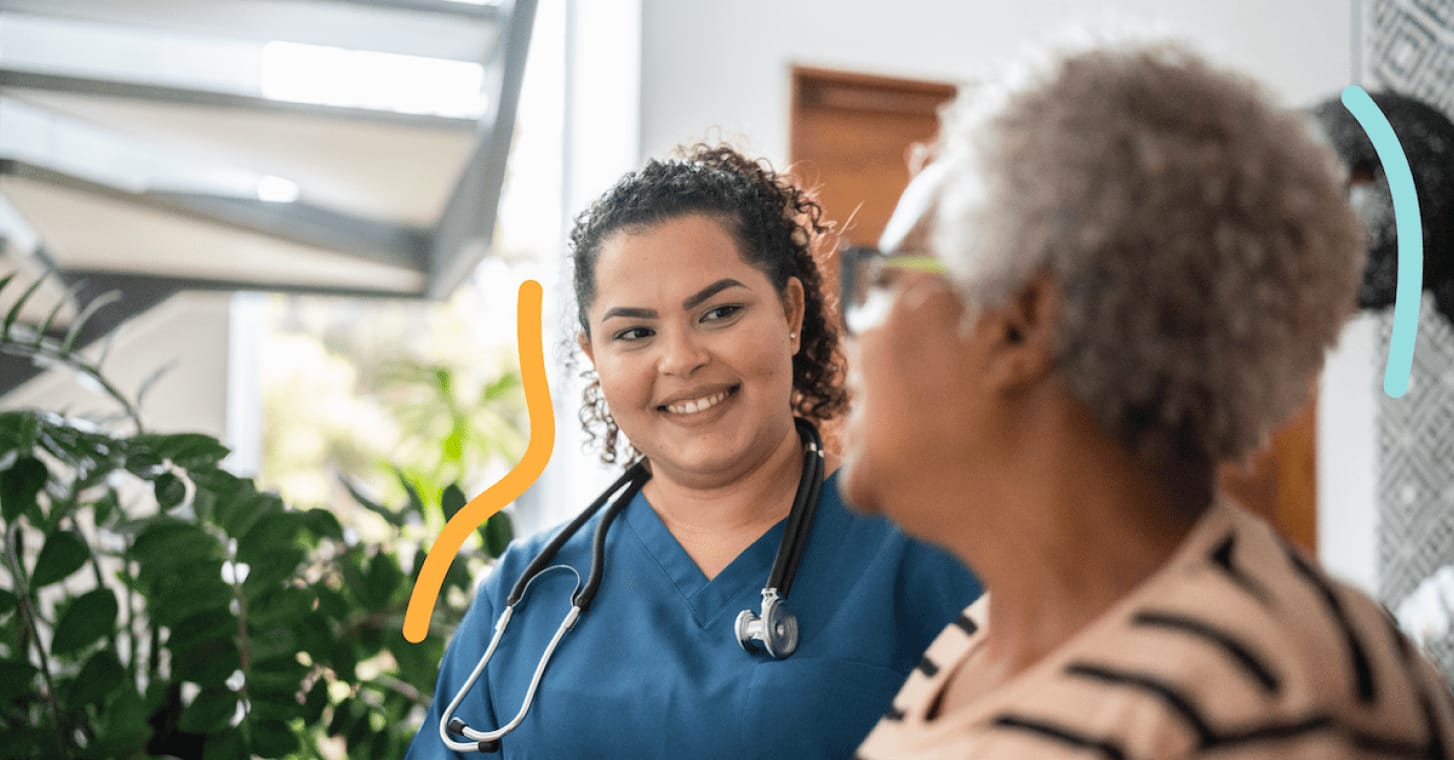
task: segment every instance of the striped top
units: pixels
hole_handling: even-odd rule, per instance
[[[972,679],[979,660],[971,657],[989,629],[987,596],[941,633],[857,754],[861,758],[1037,758],[1075,760],[1094,758],[1315,758],[1322,760],[1377,758],[1454,758],[1454,699],[1444,678],[1396,630],[1386,612],[1366,596],[1329,578],[1277,536],[1262,520],[1234,506],[1220,503],[1206,513],[1166,565],[1060,647],[995,690],[942,716],[928,717],[951,674],[962,667]]]

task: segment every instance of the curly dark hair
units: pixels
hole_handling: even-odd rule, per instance
[[[735,240],[743,260],[765,274],[781,296],[791,276],[800,279],[806,295],[800,350],[793,360],[793,412],[820,425],[841,413],[848,404],[843,382],[845,369],[832,293],[824,287],[821,258],[827,254],[825,240],[833,228],[810,190],[795,185],[790,178],[774,171],[766,161],[748,159],[730,146],[700,143],[680,150],[674,159],[649,161],[641,170],[627,174],[576,218],[570,241],[579,327],[587,337],[591,334],[586,314],[596,295],[595,265],[602,244],[615,233],[640,231],[689,214],[703,214],[719,220]],[[598,447],[601,459],[609,464],[637,455],[622,439],[591,369],[581,374],[589,381],[579,418],[591,444]]]

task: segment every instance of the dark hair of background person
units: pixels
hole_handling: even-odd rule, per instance
[[[1416,98],[1392,92],[1373,92],[1370,97],[1388,119],[1404,151],[1410,167],[1419,206],[1424,247],[1423,289],[1432,292],[1439,310],[1454,323],[1454,124],[1445,114]],[[1314,106],[1311,113],[1348,170],[1354,201],[1368,231],[1368,259],[1358,293],[1359,307],[1366,309],[1382,309],[1394,304],[1398,277],[1397,233],[1391,191],[1379,157],[1366,133],[1336,95]]]
[[[701,214],[718,220],[735,240],[743,260],[764,273],[781,296],[789,278],[797,277],[804,287],[805,309],[799,353],[793,357],[793,413],[821,425],[846,409],[845,366],[831,293],[825,288],[821,260],[827,253],[825,242],[833,228],[810,190],[795,185],[790,178],[774,171],[767,162],[750,160],[729,146],[700,143],[680,150],[676,158],[650,161],[640,170],[626,175],[577,217],[569,241],[579,327],[588,338],[590,334],[587,312],[596,297],[595,265],[602,245],[615,234],[640,232],[686,215]],[[638,452],[622,445],[620,431],[611,417],[593,369],[581,373],[588,380],[579,417],[591,445],[597,445],[601,459],[608,464],[634,457]]]

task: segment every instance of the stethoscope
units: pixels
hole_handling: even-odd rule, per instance
[[[652,476],[644,460],[637,460],[627,471],[553,538],[521,574],[507,598],[506,605],[495,624],[492,639],[471,675],[440,716],[439,733],[444,745],[455,752],[494,752],[500,749],[500,739],[517,728],[529,710],[543,674],[560,641],[592,603],[601,582],[606,534],[611,522],[628,505]],[[593,533],[590,571],[583,588],[577,572],[577,590],[572,594],[571,607],[548,644],[536,667],[519,712],[507,723],[491,731],[478,731],[453,715],[494,654],[518,604],[534,580],[548,570],[564,568],[574,573],[574,569],[564,565],[548,566],[563,545],[608,502],[612,501]],[[825,462],[821,439],[815,426],[803,419],[794,419],[805,448],[802,471],[790,513],[767,583],[762,590],[760,611],[742,610],[735,620],[734,631],[739,646],[749,652],[761,650],[774,659],[786,658],[796,652],[799,636],[798,619],[786,608],[786,599],[807,541],[824,481]],[[469,738],[470,742],[457,741],[451,735]]]

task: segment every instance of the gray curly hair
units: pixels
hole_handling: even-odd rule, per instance
[[[1336,158],[1297,114],[1274,106],[1254,81],[1218,70],[1173,42],[1062,54],[1000,86],[972,89],[947,108],[935,160],[948,165],[938,200],[932,239],[970,309],[999,305],[1043,272],[1059,283],[1062,308],[1056,359],[1071,393],[1094,411],[1103,427],[1138,457],[1216,462],[1242,459],[1302,403],[1344,321],[1353,314],[1365,243]]]

